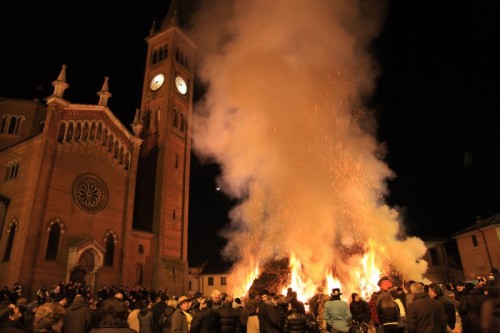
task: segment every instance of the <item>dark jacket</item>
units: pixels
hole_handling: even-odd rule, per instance
[[[260,333],[281,333],[281,327],[280,323],[281,319],[280,314],[276,306],[271,301],[265,301],[260,304],[258,312],[259,325],[259,329]]]
[[[395,303],[394,302],[394,307],[390,307],[384,308],[379,304],[377,307],[377,311],[379,320],[382,325],[392,324],[393,325],[397,325],[399,316],[399,306]]]
[[[175,312],[173,313],[172,318],[172,327],[171,332],[174,333],[189,333],[187,317],[184,313],[181,308],[177,308]]]
[[[288,314],[285,319],[283,327],[283,332],[298,333],[305,333],[307,328],[306,315],[299,310],[295,309],[292,309]]]
[[[455,306],[451,300],[444,296],[439,296],[435,298],[440,304],[445,312],[447,317],[447,323],[450,328],[453,329],[455,328],[456,320],[456,311]]]
[[[220,314],[216,311],[211,308],[206,308],[199,311],[194,314],[190,329],[190,333],[216,333],[220,332]]]
[[[159,321],[161,322],[159,324],[161,328],[162,326],[162,333],[169,333],[171,332],[172,324],[172,317],[176,309],[173,308],[169,306],[167,306],[164,312],[160,317]]]
[[[473,333],[481,331],[481,324],[480,319],[482,303],[483,303],[485,299],[485,295],[481,294],[479,290],[475,289],[465,289],[465,293],[461,297],[458,309],[459,314],[462,320],[463,333]]]
[[[443,333],[446,326],[447,320],[446,315],[440,304],[436,300],[432,299],[425,293],[414,294],[413,302],[408,305],[406,313],[406,320],[408,331],[408,333]]]
[[[93,329],[89,332],[92,333],[136,333],[136,332],[128,327],[126,327],[123,325],[103,325],[98,328]]]
[[[240,328],[241,324],[240,319],[240,312],[232,308],[232,303],[224,303],[217,311],[220,316],[220,333],[236,333],[240,332]]]
[[[369,322],[371,317],[370,308],[367,302],[362,300],[358,302],[354,301],[350,303],[350,312],[351,310],[352,319],[358,322],[363,322],[367,323]]]
[[[157,333],[161,333],[162,331],[161,321],[162,321],[160,318],[167,308],[167,303],[166,305],[165,300],[162,300],[157,303],[153,305],[152,309],[153,313],[152,317],[153,327],[153,331]]]
[[[145,309],[140,311],[139,311],[138,315],[139,325],[139,333],[152,333],[153,325],[153,321],[152,317],[153,313],[150,309]]]
[[[69,306],[66,310],[66,315],[64,321],[64,331],[74,333],[84,333],[90,330],[91,317],[91,313],[88,305],[83,302],[75,302]]]

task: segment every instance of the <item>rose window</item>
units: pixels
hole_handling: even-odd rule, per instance
[[[78,205],[81,208],[87,212],[92,213],[96,213],[102,210],[106,206],[108,198],[108,191],[106,186],[104,182],[99,178],[95,176],[91,175],[84,175],[79,177],[75,183],[73,191],[75,201]]]

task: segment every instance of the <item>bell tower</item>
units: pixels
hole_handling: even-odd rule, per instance
[[[195,45],[179,26],[180,10],[177,0],[172,0],[169,10],[159,30],[154,22],[150,34],[146,39],[148,46],[142,94],[141,108],[137,111],[132,127],[136,135],[144,140],[141,148],[138,168],[133,225],[134,229],[152,232],[157,235],[155,253],[151,253],[154,258],[153,287],[159,289],[167,289],[170,294],[181,294],[187,291],[187,274],[188,270],[187,253],[190,155],[191,151],[191,123],[193,96],[193,69]]]

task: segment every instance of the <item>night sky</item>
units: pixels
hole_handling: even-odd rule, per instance
[[[500,2],[492,0],[458,1],[451,5],[436,1],[393,1],[389,4],[382,32],[373,43],[373,55],[380,68],[375,94],[366,103],[375,112],[379,125],[377,137],[387,148],[386,162],[397,176],[389,182],[388,203],[402,211],[407,231],[412,234],[447,237],[473,223],[477,216],[487,217],[500,212],[500,107],[498,103],[500,88]],[[147,47],[144,39],[148,34],[153,20],[161,21],[168,8],[168,0],[128,1],[81,0],[65,1],[43,1],[4,0],[0,5],[0,41],[1,49],[0,74],[0,96],[25,99],[44,98],[52,93],[51,81],[57,78],[62,64],[67,64],[67,80],[70,85],[64,96],[70,102],[96,104],[105,75],[110,77],[109,86],[113,95],[108,105],[127,127],[132,121],[135,108],[139,108]],[[233,203],[216,189],[214,177],[219,171],[217,165],[202,165],[193,157],[191,179],[189,261],[197,265],[207,258],[214,260],[225,241],[217,236],[217,229],[228,223],[227,212]]]

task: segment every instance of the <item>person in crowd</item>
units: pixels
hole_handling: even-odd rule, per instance
[[[318,286],[320,287],[317,287],[317,292],[314,296],[310,298],[308,302],[309,304],[309,310],[311,314],[312,314],[314,318],[317,318],[318,314],[318,312],[319,302],[321,297],[324,293],[324,289],[322,286]]]
[[[274,295],[275,296],[270,295],[266,289],[261,292],[261,302],[259,305],[258,311],[259,329],[260,333],[281,333],[281,317],[277,307],[278,296]]]
[[[408,333],[418,333],[422,332],[435,333],[439,333],[444,332],[447,322],[446,314],[439,303],[435,300],[430,298],[425,292],[423,284],[419,283],[413,283],[411,286],[411,291],[414,296],[412,304],[407,305],[406,314],[406,322]]]
[[[295,291],[291,291],[290,295],[285,299],[286,301],[284,305],[285,309],[285,313],[288,311],[287,306],[288,308],[288,303],[293,303],[292,306],[296,309],[304,314],[306,313],[304,304],[300,301],[298,299],[297,292]]]
[[[302,310],[298,304],[298,302],[289,302],[287,306],[287,311],[288,309],[287,315],[284,321],[283,330],[284,333],[305,333],[307,329],[306,314]]]
[[[135,304],[131,306],[129,304],[128,307],[130,309],[132,309],[129,313],[127,317],[127,322],[130,328],[135,331],[139,333],[139,320],[138,316],[140,309],[141,304],[137,304],[137,307]]]
[[[66,309],[66,314],[64,322],[64,331],[74,333],[85,333],[90,330],[91,318],[91,313],[89,308],[85,302],[82,295],[78,295],[74,298],[74,302]]]
[[[190,329],[190,333],[219,333],[221,329],[220,314],[212,309],[212,302],[209,298],[205,297],[198,298],[199,306],[199,310],[194,314]]]
[[[152,326],[153,322],[152,315],[152,310],[150,306],[145,301],[141,300],[137,301],[135,307],[139,309],[138,317],[139,325],[139,333],[152,333]]]
[[[167,307],[165,308],[164,312],[160,317],[159,321],[159,325],[162,329],[162,333],[171,333],[172,325],[172,316],[176,310],[178,305],[178,301],[174,299],[168,299],[166,303]]]
[[[240,333],[240,313],[232,307],[234,299],[231,295],[227,295],[221,307],[217,311],[220,316],[220,325],[221,333]]]
[[[127,322],[128,312],[128,308],[124,301],[114,297],[110,297],[103,301],[102,303],[96,311],[96,315],[97,327],[91,330],[90,333],[136,333],[134,330],[130,329]]]
[[[401,295],[397,289],[392,289],[390,292],[391,296],[393,297],[394,301],[398,306],[399,314],[398,320],[398,324],[399,332],[402,333],[405,331],[406,325],[406,309],[404,304],[401,298]]]
[[[0,305],[0,332],[5,333],[24,333],[20,325],[19,321],[22,315],[21,314],[16,306],[9,301],[11,300],[4,300]]]
[[[332,288],[331,300],[325,303],[325,319],[327,323],[331,326],[331,333],[344,332],[349,332],[349,326],[352,316],[348,304],[344,301],[340,299],[341,293],[339,288]]]
[[[189,312],[191,305],[191,300],[185,296],[181,296],[178,300],[178,306],[176,310],[172,316],[172,324],[171,333],[189,333],[192,320],[192,316]]]
[[[488,294],[481,306],[481,333],[496,333],[500,327],[500,279],[494,279],[492,283],[488,287]]]
[[[367,326],[370,321],[371,316],[369,304],[361,298],[358,293],[352,293],[351,297],[351,301],[349,307],[353,320],[353,324],[360,327]]]
[[[455,291],[454,289],[455,297],[456,301],[459,303],[461,299],[461,297],[465,292],[465,283],[462,281],[457,281],[455,285]]]
[[[222,305],[222,296],[220,291],[218,290],[213,290],[211,294],[212,307],[215,311],[221,307]]]
[[[394,300],[394,299],[389,292],[385,291],[379,293],[377,301],[377,311],[379,319],[383,327],[384,333],[398,333],[399,331],[398,326],[399,314],[400,316],[399,307]]]
[[[452,331],[455,329],[456,319],[456,309],[453,303],[449,299],[445,297],[442,289],[439,285],[435,283],[430,283],[428,293],[429,297],[438,301],[445,313],[447,317],[447,331]]]
[[[97,299],[98,303],[100,303],[107,299],[108,295],[108,291],[106,286],[104,284],[99,290],[97,294]]]
[[[38,307],[35,313],[33,328],[33,333],[42,333],[40,332],[48,333],[52,332],[57,333],[61,333],[64,325],[65,313],[65,309],[59,303],[55,302],[48,302]]]
[[[467,282],[465,285],[465,289],[463,294],[460,299],[460,302],[458,308],[458,312],[461,318],[462,322],[462,327],[463,333],[471,333],[480,332],[481,328],[480,317],[481,319],[481,310],[482,304],[485,299],[485,297],[479,290],[475,288],[474,284]]]
[[[159,294],[159,296],[160,300],[155,304],[154,304],[152,308],[153,332],[156,333],[161,333],[163,330],[162,320],[160,320],[160,319],[164,313],[167,308],[167,302],[169,298],[167,293],[163,292]]]
[[[38,296],[45,301],[50,297],[49,293],[45,285],[44,285],[37,291],[36,295]]]
[[[383,332],[383,327],[380,322],[378,315],[377,308],[377,304],[378,292],[373,292],[368,303],[370,310],[370,324],[371,330],[377,332],[377,333],[382,332]]]
[[[258,293],[254,291],[250,291],[248,297],[245,301],[242,311],[241,318],[242,326],[247,328],[242,333],[259,333],[259,323],[257,313],[258,308],[259,304],[259,297]]]

